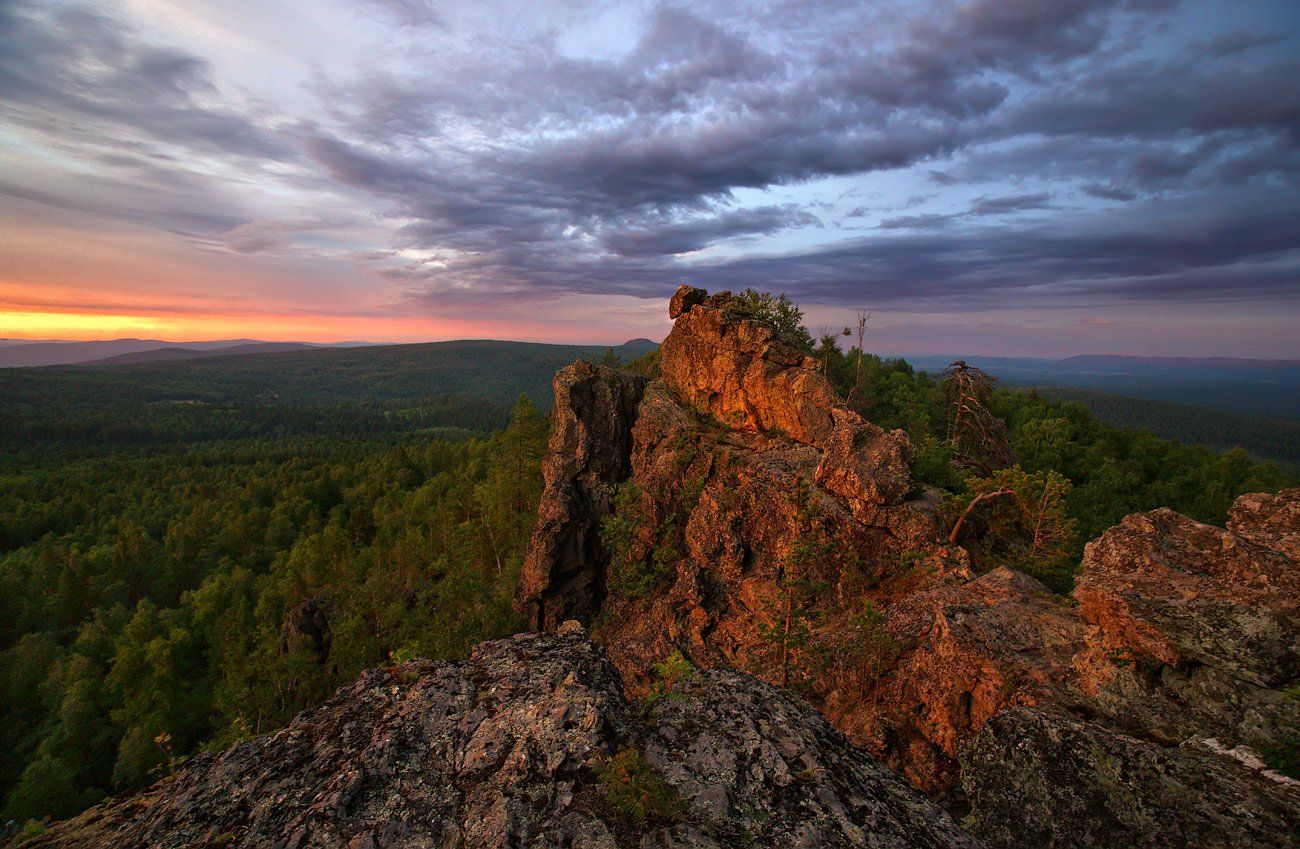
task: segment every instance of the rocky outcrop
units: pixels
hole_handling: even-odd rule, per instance
[[[961,747],[993,717],[1009,705],[1031,705],[1063,697],[1072,676],[1071,658],[1083,645],[1083,627],[1074,611],[1033,577],[1004,568],[976,577],[957,571],[946,580],[900,599],[886,608],[884,628],[903,650],[865,696],[840,688],[829,693],[826,712],[850,737],[880,755],[915,786],[934,796],[947,799],[959,784]]]
[[[554,635],[527,635],[477,646],[465,662],[414,662],[369,672],[278,734],[241,743],[222,754],[197,756],[171,779],[137,796],[100,805],[24,844],[33,847],[253,847],[379,849],[390,847],[516,847],[598,849],[633,847],[978,847],[946,814],[843,740],[818,714],[796,698],[734,671],[702,671],[674,681],[671,693],[648,704],[630,703],[622,695],[618,675],[581,628],[572,622]]]
[[[1267,768],[1258,753],[1294,748],[1300,736],[1300,702],[1293,695],[1300,676],[1296,653],[1300,645],[1300,563],[1289,554],[1287,532],[1275,520],[1300,506],[1300,489],[1271,496],[1245,495],[1234,505],[1230,530],[1203,525],[1166,509],[1132,515],[1088,545],[1075,593],[1083,641],[1072,653],[1073,676],[1042,708],[1014,708],[995,714],[960,751],[961,780],[974,829],[994,846],[1045,846],[1260,847],[1288,845],[1296,840],[1295,823],[1300,822],[1300,784]],[[1034,652],[1047,657],[1046,643]]]
[[[1233,530],[1210,527],[1164,509],[1130,516],[1087,546],[1075,594],[1082,619],[1093,627],[1086,651],[1076,657],[1080,687],[1114,723],[1128,732],[1172,745],[1197,734],[1262,748],[1279,745],[1288,734],[1300,736],[1300,703],[1283,693],[1300,680],[1300,563],[1281,549],[1266,547],[1278,538],[1271,517],[1300,505],[1300,489],[1274,496],[1244,495],[1233,509]],[[1269,500],[1276,509],[1263,514],[1249,506]]]
[[[843,733],[929,795],[966,814],[996,846],[1023,846],[1008,835],[1029,834],[1046,846],[1142,845],[1144,823],[1171,798],[1193,810],[1201,806],[1226,841],[1232,833],[1232,806],[1260,803],[1270,812],[1294,812],[1287,788],[1275,783],[1227,790],[1252,752],[1278,751],[1300,737],[1298,579],[1296,556],[1300,490],[1239,498],[1226,529],[1207,527],[1164,509],[1131,516],[1089,545],[1074,595],[1062,598],[1026,574],[1005,569],[974,575],[966,550],[943,542],[945,519],[939,498],[911,479],[912,448],[903,432],[886,432],[845,407],[811,361],[764,322],[738,317],[731,296],[682,287],[669,305],[675,328],[662,345],[661,377],[648,383],[633,416],[624,521],[637,528],[620,556],[640,569],[636,592],[607,583],[596,626],[630,693],[653,688],[652,665],[678,651],[702,667],[740,669],[799,690]],[[1241,828],[1242,841],[1289,838],[1270,814]],[[1023,787],[996,773],[998,758],[1009,764],[1028,757]],[[1086,817],[1116,817],[1115,830],[1074,828],[1072,810]],[[985,785],[1027,795],[989,805]],[[1206,757],[1232,760],[1196,779],[1193,773]],[[1048,742],[1062,739],[1086,748],[1053,755]],[[1168,782],[1144,769],[1168,763]],[[795,629],[792,652],[778,646]]]
[[[683,286],[673,297],[669,314],[675,318],[674,328],[660,346],[663,378],[688,405],[733,428],[764,432],[779,432],[797,442],[820,447],[828,443],[834,425],[831,411],[844,406],[829,383],[817,369],[815,360],[781,338],[775,329],[761,321],[739,319],[730,314],[731,296],[724,292],[706,299],[702,291]]]
[[[1195,522],[1172,511],[1163,509],[1130,516],[1088,545],[1075,594],[1083,618],[1098,627],[1103,646],[1130,653],[1134,660],[1176,667],[1194,664],[1215,666],[1240,679],[1265,687],[1295,678],[1300,669],[1300,569],[1290,556],[1250,540],[1269,541],[1268,529],[1235,522],[1248,536]]]
[[[877,508],[902,503],[912,489],[911,473],[912,445],[902,430],[887,432],[844,408],[832,409],[833,425],[815,474],[816,482],[830,492],[843,497],[861,520],[871,524]]]
[[[630,474],[631,427],[645,387],[644,377],[579,360],[557,372],[554,382],[553,430],[543,464],[544,493],[516,593],[517,607],[530,615],[537,629],[551,629],[570,618],[589,623],[605,596],[604,578],[608,557],[600,540],[600,521],[611,509],[615,487]]]
[[[1230,510],[1227,530],[1245,540],[1282,553],[1294,560],[1300,561],[1300,489],[1291,489],[1276,494],[1254,493],[1240,496]]]

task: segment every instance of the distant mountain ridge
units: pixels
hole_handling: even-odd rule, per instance
[[[1243,358],[1214,356],[1210,357],[1190,357],[1134,356],[1106,354],[1074,356],[1055,361],[1063,365],[1068,364],[1073,366],[1130,368],[1134,367],[1161,368],[1186,368],[1249,369],[1276,367],[1285,369],[1300,367],[1300,360]]]
[[[124,338],[111,340],[87,341],[0,339],[0,368],[34,367],[64,365],[123,365],[196,359],[212,356],[269,353],[318,348],[391,347],[363,341],[347,341],[334,343],[278,342],[250,339],[241,339],[183,342],[149,339]],[[647,338],[637,338],[613,347],[627,354],[651,350],[659,344]],[[467,347],[478,347],[511,344],[508,340],[466,339],[433,344],[452,344]],[[562,346],[599,351],[611,346],[591,345]]]
[[[314,343],[272,342],[250,339],[241,339],[181,342],[152,339],[123,338],[114,340],[78,341],[47,340],[33,341],[9,339],[0,340],[0,368],[85,364],[115,358],[164,350],[193,352],[195,356],[230,349],[269,345],[292,345],[298,347],[327,347]],[[155,359],[174,358],[174,355],[162,354]],[[148,359],[135,359],[122,362],[144,362]],[[358,343],[339,343],[344,347]]]
[[[582,357],[597,361],[607,350],[626,361],[642,355],[646,349],[639,346],[587,346],[481,340],[462,340],[451,342],[341,347],[304,347],[262,352],[232,351],[214,356],[72,364],[41,368],[0,369],[0,397],[19,403],[42,403],[50,398],[74,399],[77,407],[114,403],[192,401],[209,403],[236,402],[318,403],[323,401],[411,399],[440,395],[464,395],[508,406],[525,393],[542,407],[550,405],[553,375],[562,366]]]
[[[930,355],[905,358],[917,368],[936,374],[957,358],[985,370],[1010,386],[1073,387],[1232,412],[1275,416],[1300,417],[1300,360],[1211,357],[1143,357],[1119,355],[1083,355],[1060,359]]]
[[[1016,357],[935,354],[903,357],[914,364],[928,368],[960,359],[983,368],[1072,371],[1088,371],[1097,370],[1114,373],[1209,369],[1246,371],[1265,370],[1300,370],[1300,359],[1246,358],[1220,356],[1202,357],[1141,356],[1112,354],[1088,354],[1059,358]]]
[[[131,352],[82,363],[79,365],[96,366],[122,365],[152,362],[183,360],[235,355],[269,353],[316,348],[321,346],[305,343],[283,342],[256,342],[245,344],[238,344],[212,349],[200,349],[178,346]]]

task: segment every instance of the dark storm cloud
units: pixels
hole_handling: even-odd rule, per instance
[[[0,5],[0,87],[5,119],[95,151],[115,174],[152,169],[151,185],[179,166],[162,158],[172,152],[304,165],[330,187],[383,205],[393,237],[388,251],[358,250],[358,260],[399,284],[415,301],[519,294],[535,298],[577,292],[659,296],[686,277],[722,287],[765,286],[824,303],[857,303],[864,286],[876,299],[938,304],[1120,298],[1254,298],[1296,294],[1294,205],[1300,162],[1300,65],[1286,49],[1293,32],[1235,32],[1179,43],[1167,21],[1180,10],[1176,0],[937,0],[893,8],[863,3],[710,3],[656,7],[640,24],[635,41],[593,59],[546,33],[513,42],[493,32],[459,33],[452,14],[421,0],[355,0],[405,25],[420,27],[403,72],[377,58],[358,77],[338,68],[320,72],[313,90],[325,106],[309,120],[272,120],[229,102],[209,64],[181,52],[145,45],[113,19],[87,11],[41,12],[35,5]],[[941,196],[857,206],[814,205],[817,180],[877,178],[907,194],[940,186]],[[222,209],[206,226],[234,252],[257,253],[281,249],[298,226],[251,226]],[[844,243],[835,228],[854,216],[863,238]],[[780,253],[766,243],[820,246]]]
[[[1280,131],[1288,134],[1293,142],[1300,141],[1300,88],[1294,84],[1300,72],[1300,60],[1283,59],[1256,66],[1232,67],[1200,57],[1167,61],[1137,61],[1083,75],[1055,96],[1038,98],[1013,111],[1006,129],[1016,132],[1040,132],[1053,135],[1080,134],[1117,138],[1167,138],[1176,134],[1228,131]]]
[[[994,198],[982,197],[973,202],[970,209],[970,214],[976,216],[1002,215],[1020,211],[1045,209],[1050,208],[1051,194],[1047,192],[999,197]]]
[[[727,211],[712,217],[683,221],[664,225],[615,230],[602,235],[602,242],[611,252],[619,256],[656,256],[687,253],[697,251],[722,238],[768,234],[793,226],[805,226],[817,223],[817,218],[799,208],[770,206],[757,208]]]
[[[1137,196],[1134,191],[1113,185],[1087,184],[1082,187],[1082,191],[1089,196],[1100,199],[1122,202],[1133,201]]]
[[[547,42],[534,42],[502,59],[489,50],[469,56],[470,73],[448,80],[369,78],[362,98],[338,97],[341,134],[319,131],[305,148],[336,180],[390,200],[404,219],[398,246],[433,251],[439,258],[386,271],[418,292],[453,294],[483,288],[659,294],[681,275],[723,276],[725,266],[695,266],[681,256],[726,241],[817,224],[768,207],[735,207],[736,191],[795,186],[810,180],[952,162],[928,170],[930,181],[950,188],[965,180],[1043,179],[1077,181],[1079,196],[1117,201],[1190,190],[1231,179],[1276,179],[1290,164],[1299,106],[1295,63],[1277,57],[1237,67],[1230,57],[1269,46],[1268,35],[1226,37],[1201,57],[1130,60],[1127,42],[1157,28],[1174,3],[1101,0],[1011,3],[981,0],[956,5],[947,14],[919,15],[892,40],[874,44],[826,17],[792,17],[790,43],[811,45],[806,51],[777,49],[741,20],[663,7],[649,18],[639,42],[619,60],[574,59]],[[1034,237],[1014,252],[1017,270],[998,272],[997,252],[972,246],[1013,244],[1021,213],[1052,211],[1052,191],[980,195],[961,213],[926,212],[882,219],[866,247],[753,260],[773,284],[831,301],[837,286],[853,289],[853,262],[866,262],[894,278],[899,290],[994,291],[961,269],[967,260],[1007,286],[1051,288],[1104,270],[1109,277],[1156,274],[1120,233],[1089,242],[1101,255],[1061,254],[1065,242]],[[436,142],[447,126],[474,127],[473,135],[541,127],[509,144],[441,146]],[[1173,257],[1178,238],[1155,233],[1141,247]],[[1007,227],[993,234],[977,222],[997,215]],[[925,244],[883,235],[908,231],[926,234]]]
[[[808,302],[853,303],[868,299],[873,303],[956,308],[1018,303],[1032,296],[1054,304],[1103,304],[1123,300],[1237,300],[1294,295],[1297,283],[1295,269],[1277,263],[1294,257],[1300,240],[1300,202],[1279,197],[1271,204],[1218,221],[1194,217],[1178,219],[1166,228],[1138,232],[1133,217],[1120,217],[1113,229],[1082,232],[1051,225],[988,228],[964,233],[949,229],[868,238],[827,250],[793,255],[750,258],[693,270],[692,278],[723,288],[750,285],[744,281],[763,280],[776,289],[799,292]]]
[[[955,215],[935,214],[922,214],[918,215],[899,216],[883,219],[878,225],[880,229],[912,229],[935,230],[947,228],[955,223],[959,217]]]
[[[936,230],[948,228],[965,219],[1007,215],[1026,211],[1050,209],[1052,195],[1047,192],[996,197],[980,197],[974,200],[966,211],[960,214],[940,214],[930,213],[893,217],[882,219],[878,226],[882,230],[914,229],[919,230]]]
[[[1271,45],[1283,40],[1282,36],[1276,33],[1268,34],[1238,30],[1218,35],[1209,40],[1204,46],[1206,52],[1216,57],[1226,57],[1235,55],[1246,51]]]

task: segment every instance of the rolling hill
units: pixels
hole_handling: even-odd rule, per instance
[[[285,351],[310,349],[318,346],[305,343],[281,342],[256,342],[244,344],[233,344],[228,347],[212,349],[198,349],[178,346],[131,352],[82,363],[89,366],[125,365],[154,362],[199,359],[212,357],[281,352]]]
[[[1114,427],[1147,429],[1159,437],[1221,450],[1239,447],[1259,458],[1273,460],[1295,467],[1300,464],[1300,420],[1218,410],[1205,407],[1139,398],[1070,387],[1039,387],[1036,391],[1044,397],[1054,400],[1080,402],[1105,423]]]
[[[539,406],[550,407],[552,377],[559,367],[580,357],[597,358],[605,352],[605,347],[477,340],[344,348],[313,348],[160,361],[103,363],[0,371],[0,394],[12,403],[38,405],[55,401],[82,408],[131,402],[280,402],[297,404],[420,398],[438,395],[465,395],[490,402],[511,403],[521,394],[528,394]],[[648,350],[636,340],[632,345],[614,347],[612,352],[627,360]]]

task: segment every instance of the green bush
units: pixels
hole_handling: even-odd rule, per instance
[[[728,314],[734,317],[761,321],[769,325],[788,342],[809,353],[814,352],[815,344],[810,332],[802,326],[803,312],[784,292],[777,296],[747,288],[733,299],[727,308]]]
[[[696,673],[696,667],[679,652],[675,650],[664,660],[651,666],[657,678],[651,685],[647,701],[653,702],[661,698],[680,698],[679,687],[694,677]]]
[[[597,767],[598,782],[606,800],[620,818],[630,825],[642,830],[649,824],[671,822],[681,817],[684,806],[677,792],[663,781],[636,748],[628,746],[602,761]]]

